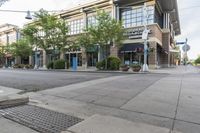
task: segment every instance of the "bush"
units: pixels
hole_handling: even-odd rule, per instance
[[[54,61],[53,65],[54,63],[53,67],[54,65],[54,69],[65,69],[65,60],[64,59],[61,59]]]
[[[27,69],[33,69],[33,65],[29,64],[27,64],[23,66]]]
[[[100,61],[96,63],[96,68],[99,70],[104,70],[105,68],[105,60],[101,60],[103,61]]]
[[[195,64],[200,64],[200,57],[199,57],[195,60]]]
[[[117,57],[113,57],[111,56],[107,58],[107,70],[119,70],[120,64],[121,64],[121,60]],[[105,70],[106,68],[106,61],[104,58],[104,60],[99,62],[96,64],[96,68],[100,70]]]
[[[47,69],[53,69],[54,67],[54,62],[49,62],[47,65]]]
[[[116,57],[111,56],[107,58],[107,66],[108,70],[119,70],[119,67],[121,63],[121,60],[117,57]]]

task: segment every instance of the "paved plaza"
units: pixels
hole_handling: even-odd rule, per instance
[[[33,85],[38,83],[36,81],[42,84],[42,77],[44,80],[44,87],[39,91],[22,94],[30,97],[30,104],[42,107],[70,115],[85,119],[86,120],[97,114],[103,117],[107,116],[121,119],[136,123],[141,123],[147,125],[169,129],[171,131],[185,133],[199,133],[200,129],[200,78],[199,69],[191,66],[181,66],[176,68],[155,70],[147,74],[125,74],[85,73],[74,73],[52,72],[13,71],[14,75],[13,77],[17,78],[16,74],[26,76],[25,80],[29,81],[32,77],[34,80]],[[17,129],[20,126],[12,122],[0,117],[0,122],[5,120],[9,124],[14,124]],[[0,73],[11,73],[7,76],[11,76],[12,71],[1,70]],[[48,76],[51,79],[57,81],[45,85],[51,81],[44,78]],[[25,126],[18,129],[24,129],[24,133],[28,130]],[[3,86],[5,85],[0,79],[0,85]],[[82,81],[75,78],[81,76]],[[61,80],[63,81],[63,85],[57,85],[59,84]],[[56,83],[54,87],[50,87],[52,83]],[[16,87],[7,85],[5,86],[14,88]],[[1,128],[6,128],[5,123]],[[22,86],[25,84],[22,79]],[[39,77],[38,81],[35,77]],[[10,133],[5,131],[2,133]],[[53,77],[54,74],[57,77]],[[16,79],[14,82],[18,82]]]

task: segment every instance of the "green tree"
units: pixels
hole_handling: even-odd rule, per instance
[[[23,30],[25,32],[23,32],[26,38],[28,38],[29,42],[42,49],[46,51],[49,49],[53,49],[53,55],[55,55],[55,50],[58,49],[59,51],[63,49],[67,45],[69,45],[68,34],[67,36],[68,31],[68,27],[66,22],[64,20],[57,18],[57,16],[49,14],[47,11],[41,9],[38,13],[35,13],[35,22],[30,24]]]
[[[11,44],[12,49],[12,53],[14,56],[18,56],[22,58],[25,58],[29,56],[30,54],[31,56],[32,51],[32,47],[30,46],[28,41],[25,39],[20,39],[20,40],[16,42]]]
[[[196,65],[199,64],[200,64],[200,55],[194,62]]]
[[[89,46],[90,48],[93,44],[93,46],[97,44],[99,45],[103,52],[103,55],[106,55],[102,58],[106,59],[108,56],[108,51],[110,48],[110,46],[114,44],[119,47],[123,38],[124,28],[123,30],[122,22],[112,18],[110,15],[110,14],[103,10],[97,10],[97,17],[96,15],[97,24],[93,25],[88,25],[88,26],[85,31],[85,33],[80,36],[79,39],[80,44],[87,48]],[[86,38],[86,40],[83,39]],[[107,60],[106,63],[107,64]],[[107,65],[106,66],[107,69]]]

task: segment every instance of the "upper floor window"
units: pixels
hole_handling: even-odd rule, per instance
[[[76,19],[78,20],[73,20],[69,22],[68,21],[69,31],[69,35],[72,35],[81,33],[83,30],[83,19]]]
[[[91,16],[87,17],[87,25],[89,26],[93,26],[97,24],[97,21],[96,16]]]
[[[121,14],[121,18],[123,23],[124,28],[134,27],[135,26],[139,26],[143,25],[143,7],[141,6],[139,7],[138,7],[131,9],[126,9],[122,10]],[[154,6],[148,6],[147,8],[147,12],[149,16],[147,22],[147,24],[151,24],[154,23]]]

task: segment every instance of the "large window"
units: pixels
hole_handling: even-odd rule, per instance
[[[87,17],[87,25],[89,26],[93,26],[97,24],[97,21],[96,16],[91,16]]]
[[[69,35],[78,34],[82,32],[83,30],[83,19],[78,19],[76,20],[75,20],[68,22],[69,28]]]
[[[124,28],[134,27],[135,26],[139,26],[143,25],[143,8],[141,5],[140,7],[136,7],[132,9],[123,9],[121,13],[121,16]],[[151,24],[154,23],[154,6],[148,6],[147,8],[147,12],[149,16],[148,19],[147,24]]]

